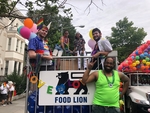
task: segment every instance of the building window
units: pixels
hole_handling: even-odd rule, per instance
[[[9,61],[6,61],[5,64],[5,75],[9,74],[8,73],[8,71]]]
[[[23,43],[21,40],[20,51],[20,53],[22,53],[22,49]]]
[[[11,46],[11,38],[8,38],[8,49],[10,52]]]
[[[21,64],[21,62],[19,62],[18,70],[18,74],[20,74]]]
[[[16,73],[17,69],[17,61],[15,61],[14,66],[14,70]]]
[[[17,40],[16,49],[17,52],[18,50],[18,48],[19,40]]]

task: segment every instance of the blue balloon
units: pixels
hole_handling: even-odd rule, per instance
[[[35,33],[31,32],[30,35],[29,40],[31,40],[31,39],[36,37],[37,35]]]
[[[145,57],[144,54],[141,54],[140,57],[142,59]]]
[[[148,56],[148,53],[146,52],[144,52],[144,56]]]

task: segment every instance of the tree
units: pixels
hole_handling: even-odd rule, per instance
[[[15,70],[14,72],[8,75],[6,75],[6,80],[8,81],[12,81],[15,85],[15,89],[17,93],[17,95],[23,93],[26,89],[26,79],[27,77],[26,76],[22,74],[23,75],[19,75]]]
[[[57,44],[62,34],[61,33],[61,29],[64,28],[70,28],[66,30],[70,31],[69,32],[70,42],[70,48],[72,51],[73,47],[73,41],[75,32],[75,28],[74,27],[71,23],[72,18],[69,16],[63,16],[59,15],[59,12],[56,6],[55,8],[53,5],[53,7],[49,5],[47,5],[44,9],[36,10],[33,12],[30,11],[26,14],[29,16],[33,15],[34,14],[41,14],[41,15],[41,16],[31,19],[35,22],[37,22],[41,17],[44,18],[44,24],[47,25],[51,22],[52,22],[51,25],[50,29],[46,38],[47,38],[48,41],[51,48],[54,49],[55,45],[56,44]],[[42,15],[45,11],[46,12],[50,15]]]
[[[113,27],[111,28],[112,32],[110,38],[108,35],[107,37],[112,45],[113,49],[118,51],[118,56],[119,62],[121,62],[125,60],[129,55],[130,54],[139,46],[140,46],[144,38],[147,34],[144,30],[145,29],[141,28],[133,27],[133,23],[134,24],[131,20],[131,22],[129,22],[127,17],[124,17],[123,20],[118,20],[120,21],[116,23],[116,27]]]

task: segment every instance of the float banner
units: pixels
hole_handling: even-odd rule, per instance
[[[39,80],[40,82],[39,86],[42,85],[39,88],[39,105],[92,105],[92,101],[94,96],[95,87],[94,83],[83,84],[81,80],[83,75],[84,71],[80,70],[76,71],[72,70],[73,71],[69,70],[70,71],[41,71],[39,76]],[[45,84],[42,84],[43,83]]]

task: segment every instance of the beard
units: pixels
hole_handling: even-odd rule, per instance
[[[94,37],[94,39],[97,43],[100,39],[100,37]]]
[[[41,39],[45,38],[43,35],[39,34],[39,37],[43,38]]]
[[[104,68],[105,72],[109,73],[112,72],[113,68],[114,67],[109,67],[108,69],[108,66],[104,66]]]

